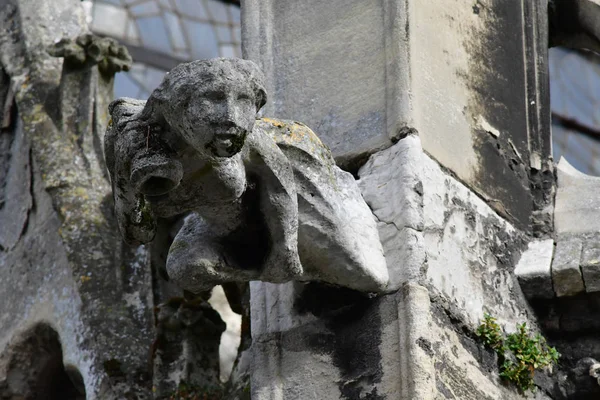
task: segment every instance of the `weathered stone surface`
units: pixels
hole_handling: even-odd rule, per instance
[[[63,38],[48,49],[49,53],[55,57],[63,57],[66,65],[70,68],[79,68],[91,65],[98,65],[99,70],[103,73],[110,76],[122,71],[128,71],[132,63],[132,59],[125,46],[121,45],[114,39],[95,36],[89,33],[86,33],[74,39],[68,38]]]
[[[595,51],[600,51],[600,6],[595,0],[549,0],[549,17],[550,31],[549,43],[550,47],[559,46],[576,49],[583,49]]]
[[[581,261],[581,269],[586,291],[587,293],[600,291],[600,245],[596,242],[590,242],[586,241],[583,246]]]
[[[337,167],[329,151],[308,127],[297,122],[268,119],[255,120],[256,113],[266,101],[262,74],[252,62],[236,59],[216,59],[182,64],[170,72],[146,103],[129,99],[119,99],[111,105],[112,123],[106,134],[105,145],[107,165],[111,175],[119,225],[125,238],[134,242],[147,242],[153,239],[156,227],[155,219],[191,212],[170,248],[166,265],[170,278],[185,289],[200,292],[223,282],[259,280],[274,282],[318,280],[359,290],[377,292],[386,288],[388,275],[373,215],[363,200],[352,176]]]
[[[317,0],[294,2],[275,0],[246,0],[242,9],[243,57],[254,61],[265,71],[268,92],[273,94],[273,101],[268,102],[265,113],[302,121],[315,129],[341,165],[349,165],[378,149],[387,147],[405,130],[409,130],[409,79],[406,28],[408,6],[406,2],[386,0],[376,4],[370,4],[360,0],[321,1]]]
[[[167,398],[177,391],[179,385],[182,381],[191,388],[201,388],[207,396],[217,397],[222,395],[222,391],[219,378],[219,343],[221,336],[226,327],[219,314],[204,301],[187,301],[183,298],[172,298],[169,302],[158,305],[155,311],[157,336],[153,357],[154,364],[153,383],[153,390],[155,398]]]
[[[526,297],[531,298],[553,298],[555,295],[552,284],[552,274],[551,270],[554,247],[554,239],[547,239],[545,240],[535,240],[529,243],[527,248],[523,253],[514,271],[518,279],[522,290]]]
[[[30,154],[31,149],[27,139],[23,132],[23,124],[17,120],[6,129],[0,130],[0,169],[0,221],[2,221],[2,229],[0,229],[0,250],[8,251],[14,248],[27,226],[30,212],[33,205],[31,192],[32,184],[32,176]],[[14,99],[10,98],[8,101],[12,103]],[[16,106],[11,104],[11,108]]]
[[[524,245],[524,239],[521,233],[495,213],[493,209],[464,185],[444,172],[437,163],[422,151],[419,136],[409,135],[390,148],[374,154],[359,172],[361,178],[359,182],[364,197],[379,220],[379,226],[390,275],[390,290],[396,289],[406,281],[426,282],[451,299],[462,309],[472,323],[477,323],[485,304],[502,304],[506,301],[498,292],[513,291],[515,283],[511,273]],[[521,308],[524,304],[517,305],[520,300],[515,298],[515,308]]]
[[[539,2],[474,4],[452,0],[439,1],[434,9],[424,2],[386,0],[373,4],[358,0],[310,1],[294,2],[283,0],[246,0],[242,9],[244,57],[257,62],[266,73],[269,92],[274,95],[266,111],[287,118],[299,118],[317,130],[342,166],[356,169],[370,154],[388,147],[411,132],[419,131],[425,151],[483,197],[490,200],[490,206],[520,228],[547,232],[551,223],[547,207],[553,200],[553,168],[551,159],[547,81],[546,7]]]
[[[370,298],[361,293],[342,288],[334,288],[316,283],[302,284],[295,282],[279,285],[261,282],[251,282],[253,356],[254,364],[252,371],[252,399],[352,399],[367,398],[382,399],[393,393],[400,393],[401,372],[398,368],[399,357],[408,353],[401,353],[398,344],[398,295],[388,295],[376,298]]]
[[[444,170],[421,149],[419,136],[409,135],[390,148],[374,154],[359,172],[363,196],[376,215],[390,273],[389,294],[370,301],[350,293],[336,293],[335,289],[296,284],[277,285],[257,282],[251,283],[253,349],[256,368],[252,371],[253,397],[261,400],[286,398],[379,399],[433,399],[437,398],[484,399],[518,399],[523,397],[516,390],[501,385],[497,369],[497,360],[474,340],[474,333],[484,313],[488,312],[498,317],[502,325],[513,329],[517,322],[527,321],[528,326],[536,326],[512,272],[515,264],[526,244],[524,235],[509,224],[480,198]],[[358,366],[351,363],[357,356],[363,360]],[[539,399],[547,399],[548,395],[541,393]],[[305,382],[299,390],[297,382]]]
[[[582,251],[582,241],[576,238],[558,238],[552,264],[552,277],[555,294],[559,297],[575,295],[585,291],[583,279],[580,266]]]
[[[580,234],[596,232],[600,232],[600,199],[597,194],[600,190],[600,178],[583,174],[570,165],[566,159],[561,158],[557,167],[557,186],[555,213],[555,227],[557,235],[568,234]]]
[[[122,399],[134,394],[142,398],[151,396],[151,383],[147,355],[153,339],[152,302],[152,273],[148,267],[146,249],[123,247],[107,199],[110,189],[103,166],[101,149],[98,145],[103,131],[96,129],[106,123],[101,114],[94,112],[100,96],[109,96],[112,89],[112,74],[101,74],[94,63],[66,66],[63,59],[49,56],[48,49],[62,38],[76,38],[85,32],[85,21],[80,2],[75,0],[39,1],[3,1],[0,10],[0,62],[3,78],[9,80],[14,98],[2,92],[0,109],[10,111],[10,122],[3,117],[2,140],[9,134],[12,138],[8,174],[0,173],[0,186],[4,186],[5,211],[14,214],[10,219],[1,214],[0,289],[5,299],[0,304],[0,396],[27,396],[22,392],[7,392],[4,385],[21,370],[13,365],[15,359],[44,361],[41,357],[24,353],[23,340],[41,340],[51,331],[63,355],[50,358],[81,377],[87,399]],[[23,203],[17,207],[12,202],[19,199]],[[48,328],[39,332],[40,323]],[[1,168],[6,167],[2,154]]]
[[[412,134],[395,145],[372,156],[359,172],[360,178],[358,182],[364,197],[378,221],[379,234],[383,245],[390,276],[389,291],[398,290],[402,283],[418,277],[426,256],[422,233],[424,224],[423,205],[423,184],[421,178],[421,170],[418,166],[422,165],[423,156],[419,138]]]

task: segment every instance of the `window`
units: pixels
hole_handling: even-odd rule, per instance
[[[600,57],[592,53],[570,50],[562,48],[552,48],[549,53],[549,64],[552,122],[553,154],[555,161],[559,160],[561,156],[565,157],[569,163],[582,172],[591,175],[600,176]]]
[[[117,74],[115,81],[115,97],[147,98],[153,89],[160,83],[165,72],[182,62],[219,57],[241,57],[241,38],[239,1],[196,0],[83,0],[88,13],[91,30],[96,34],[113,37],[128,47],[135,62],[130,72]]]

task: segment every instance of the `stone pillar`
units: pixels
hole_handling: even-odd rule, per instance
[[[522,398],[522,393],[500,382],[496,356],[481,345],[474,333],[485,311],[496,317],[509,331],[522,321],[536,329],[536,322],[512,272],[531,235],[547,237],[552,227],[553,167],[551,162],[546,63],[546,2],[460,2],[445,0],[431,4],[413,0],[347,1],[242,0],[244,56],[258,63],[266,73],[269,98],[264,114],[302,121],[312,128],[332,150],[339,163],[359,176],[362,193],[376,217],[391,279],[388,295],[372,297],[315,283],[278,285],[256,282],[251,284],[253,356],[252,399],[433,399],[437,398],[492,399]],[[552,384],[539,384],[538,398],[551,398]]]
[[[107,122],[106,104],[111,100],[113,71],[107,73],[98,68],[98,60],[90,63],[83,49],[74,49],[74,53],[50,54],[62,38],[74,40],[87,31],[85,19],[79,0],[34,1],[0,0],[0,56],[2,127],[0,136],[0,287],[3,298],[0,306],[0,396],[68,398],[64,394],[22,392],[39,388],[41,379],[52,381],[60,366],[77,379],[78,391],[84,390],[87,399],[149,398],[151,394],[151,373],[148,358],[154,336],[152,309],[153,305],[152,280],[147,251],[144,247],[128,247],[122,242],[113,217],[110,186],[104,165],[101,142]],[[51,348],[54,355],[48,367],[40,365],[19,376],[22,360],[44,361],[45,348]],[[68,55],[76,57],[81,50],[79,63],[64,62]],[[100,64],[109,61],[110,53],[100,53]]]

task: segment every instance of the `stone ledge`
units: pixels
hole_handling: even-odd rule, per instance
[[[546,240],[534,241],[530,242],[527,249],[522,255],[514,271],[518,279],[522,289],[526,297],[553,298],[554,294],[552,283],[551,269],[554,246],[554,242],[551,238]]]
[[[530,299],[574,296],[581,293],[594,293],[600,291],[600,207],[600,197],[596,196],[600,189],[600,178],[587,175],[578,171],[562,157],[557,167],[558,180],[555,213],[555,230],[557,237],[555,241],[551,239],[531,242],[527,251],[522,255],[515,272],[525,296]]]
[[[555,292],[558,297],[569,296],[573,296],[585,291],[580,265],[582,249],[582,241],[576,238],[557,241],[554,257],[552,264],[552,280]]]

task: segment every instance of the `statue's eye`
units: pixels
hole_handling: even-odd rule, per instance
[[[250,101],[252,100],[250,96],[248,94],[242,93],[240,94],[239,94],[237,99],[239,100],[246,101]]]
[[[208,91],[210,92],[206,92],[203,97],[206,99],[214,101],[220,101],[225,99],[226,97],[224,92],[220,91]]]

